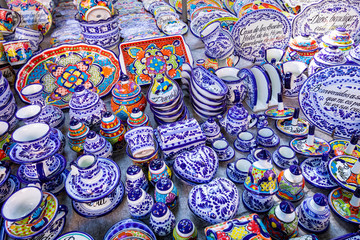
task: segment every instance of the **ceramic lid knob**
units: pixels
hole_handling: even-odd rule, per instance
[[[178,230],[182,235],[186,235],[191,234],[194,230],[194,225],[192,221],[188,219],[183,219],[179,221],[176,227]]]
[[[354,134],[351,138],[350,143],[354,145],[356,145],[359,139],[359,135]]]
[[[70,120],[69,126],[70,124],[70,129],[74,129],[79,127],[80,125],[78,124],[82,124],[78,121],[80,120],[75,119],[71,119],[73,120]]]
[[[210,117],[211,118],[208,118],[207,122],[211,124],[215,123],[215,122],[214,118]]]
[[[173,184],[173,182],[168,178],[161,178],[156,184],[156,189],[162,192],[165,191],[167,191],[172,188]]]
[[[109,118],[113,116],[113,115],[110,111],[106,111],[103,115],[103,118]]]
[[[313,197],[313,199],[316,205],[321,206],[319,207],[323,207],[327,205],[328,205],[328,203],[327,199],[325,195],[321,193],[316,193]]]
[[[141,169],[139,166],[135,165],[132,165],[128,167],[127,172],[126,170],[127,175],[138,175],[136,174],[140,173]]]
[[[144,192],[144,190],[140,188],[132,188],[128,193],[128,199],[129,201],[133,201],[133,202],[138,200],[143,196]]]
[[[129,79],[129,77],[125,74],[122,72],[121,73],[119,80],[123,82],[130,80]]]
[[[164,161],[163,161],[160,159],[155,159],[151,161],[149,165],[150,172],[152,170],[156,171],[161,169],[164,165],[165,164]]]
[[[282,201],[280,204],[280,208],[283,213],[288,214],[289,214],[295,211],[295,207],[294,206],[291,202],[287,201]]]
[[[282,201],[279,205],[275,207],[275,214],[278,219],[283,222],[289,223],[293,221],[296,217],[295,208],[292,203],[291,203],[287,201]]]
[[[75,87],[74,91],[77,92],[81,92],[85,90],[85,86],[83,85],[79,85]]]
[[[289,171],[290,169],[290,173],[296,176],[301,175],[302,173],[300,166],[296,165],[292,165],[291,167],[290,165]]]
[[[132,110],[133,115],[134,114],[136,114],[140,112],[140,109],[136,107]]]
[[[152,210],[151,214],[155,217],[159,218],[165,216],[168,211],[169,211],[167,205],[166,207],[165,203],[161,202],[156,202],[158,203],[155,203],[152,209]]]
[[[339,32],[343,32],[341,33],[346,32],[346,29],[342,27],[339,27],[335,29]]]
[[[92,139],[96,138],[97,134],[93,131],[89,131],[88,135],[87,133],[87,137],[88,139]]]
[[[267,150],[263,149],[260,150],[260,151],[256,153],[256,157],[260,160],[265,160],[265,161],[269,159],[270,158],[270,154]]]

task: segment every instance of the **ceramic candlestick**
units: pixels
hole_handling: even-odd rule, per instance
[[[286,119],[291,118],[292,114],[293,116],[294,108],[290,107],[285,107],[283,102],[282,93],[278,93],[278,106],[273,108],[271,108],[265,111],[265,116],[266,114],[269,118],[276,119]]]
[[[293,165],[289,168],[285,170],[284,170],[279,174],[278,179],[279,185],[279,189],[276,195],[282,199],[290,201],[296,201],[301,200],[304,196],[305,194],[303,190],[305,185],[305,181],[302,175],[301,168],[297,165]]]
[[[293,115],[291,119],[285,119],[277,120],[276,123],[276,128],[281,132],[286,135],[294,137],[302,137],[307,135],[308,133],[309,123],[305,120],[299,117],[300,108],[295,108]]]

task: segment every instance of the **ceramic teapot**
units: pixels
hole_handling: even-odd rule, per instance
[[[286,61],[288,61],[292,60],[290,53],[295,52],[298,54],[299,58],[300,61],[309,64],[314,55],[319,51],[319,46],[315,39],[308,34],[304,33],[303,34],[294,38],[290,40],[285,56]]]
[[[222,127],[224,127],[226,132],[232,135],[236,135],[240,132],[245,131],[248,129],[249,121],[249,116],[248,112],[243,106],[241,103],[237,103],[237,104],[230,108],[228,112],[224,118],[221,114],[217,116]]]

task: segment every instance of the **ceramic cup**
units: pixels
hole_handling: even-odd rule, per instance
[[[222,160],[230,160],[229,157],[229,150],[230,146],[228,142],[227,142],[225,138],[219,138],[221,139],[217,139],[212,142],[212,148],[216,153],[218,155],[218,159],[221,161]]]
[[[260,145],[268,146],[274,144],[274,138],[276,137],[275,133],[271,128],[267,127],[263,128],[262,128],[258,131],[257,140]]]
[[[135,158],[132,154],[129,148],[129,144],[126,148],[126,153],[131,160],[132,160],[133,164],[134,164],[143,168],[148,168],[148,165],[150,162],[151,161],[158,158],[159,154],[159,146],[156,140],[155,142],[154,140],[155,144],[155,151],[151,154],[148,156],[147,156],[140,158]]]
[[[8,34],[12,33],[15,28],[20,24],[21,20],[21,18],[20,14],[14,11],[8,9],[0,8],[0,33],[4,34]]]
[[[31,56],[32,56],[32,52],[31,45],[29,41],[30,40],[13,40],[15,41],[10,41],[3,44],[5,52],[6,52],[7,59],[11,66],[12,65],[20,65],[26,63]]]
[[[279,167],[283,169],[289,168],[292,165],[298,165],[298,159],[293,149],[288,146],[284,145],[281,145],[273,154],[273,160],[275,164]]]
[[[29,40],[31,47],[32,51],[36,52],[39,48],[40,43],[43,41],[44,37],[44,35],[39,31],[27,28],[17,27],[15,31],[15,39],[20,40]]]
[[[226,172],[229,179],[236,183],[244,183],[245,180],[247,176],[249,168],[251,167],[251,163],[248,159],[242,158],[241,158],[233,162],[228,164]]]
[[[12,137],[13,141],[21,146],[23,148],[28,150],[26,151],[34,151],[36,152],[42,150],[45,146],[49,144],[50,138],[51,129],[48,124],[40,123],[32,123],[23,126],[17,129],[13,132]]]
[[[136,158],[141,158],[147,156],[148,156],[154,152],[155,150],[154,138],[153,131],[152,127],[138,127],[140,128],[135,128],[129,131],[124,135],[125,139],[128,144],[133,156]]]
[[[243,132],[238,133],[237,138],[234,143],[234,148],[239,151],[242,152],[249,152],[251,148],[256,147],[257,145],[256,140],[254,136],[251,132],[247,131]]]
[[[15,116],[16,118],[25,122],[25,124],[36,123],[41,112],[41,107],[38,105],[29,105],[19,109],[15,114]]]
[[[105,20],[109,18],[114,14],[114,10],[113,5],[111,0],[100,1],[92,0],[80,0],[82,1],[78,1],[78,11],[82,19],[86,21],[94,21]]]

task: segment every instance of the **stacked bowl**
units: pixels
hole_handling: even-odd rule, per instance
[[[130,219],[124,219],[126,220],[122,220],[111,227],[107,232],[104,238],[104,240],[122,239],[125,238],[130,237],[132,240],[131,236],[135,236],[141,239],[156,240],[156,237],[152,230],[144,223],[138,220]]]
[[[2,74],[0,71],[0,120],[8,122],[10,127],[10,131],[14,129],[16,125],[17,121],[15,114],[17,110],[17,107],[14,96],[10,89],[10,84]]]

